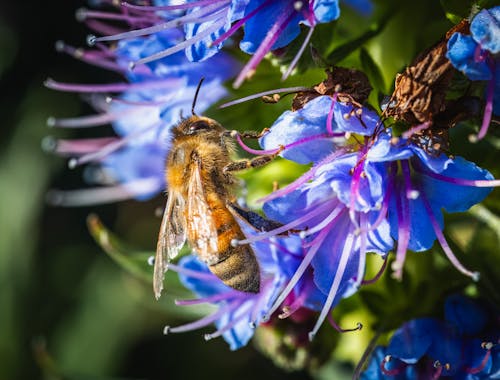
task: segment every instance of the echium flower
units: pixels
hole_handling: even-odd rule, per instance
[[[123,17],[147,20],[146,26],[129,32],[116,33],[100,37],[90,36],[89,42],[111,41],[152,34],[168,29],[184,26],[185,39],[174,46],[164,49],[159,49],[147,56],[136,60],[131,60],[131,67],[158,59],[183,50],[191,61],[198,61],[206,59],[219,52],[224,43],[236,32],[244,26],[244,36],[240,43],[241,50],[253,55],[235,80],[234,86],[239,87],[247,76],[252,73],[268,52],[286,46],[300,34],[300,24],[309,27],[309,31],[303,43],[284,76],[285,79],[294,68],[308,43],[317,24],[331,22],[340,16],[339,0],[197,0],[184,2],[180,4],[170,1],[154,1],[154,6],[135,5],[127,3],[122,4]],[[370,14],[372,7],[370,0],[350,0],[346,1],[364,14]],[[90,16],[97,17],[96,13]]]
[[[49,88],[91,95],[88,100],[99,113],[95,115],[65,119],[49,119],[50,126],[68,128],[86,128],[111,124],[116,135],[108,137],[73,140],[46,140],[44,144],[57,153],[71,157],[69,164],[72,168],[82,164],[91,163],[87,168],[87,178],[92,184],[107,185],[89,189],[64,192],[52,191],[50,201],[60,205],[79,205],[93,203],[111,202],[128,198],[147,199],[165,189],[164,162],[169,148],[170,128],[181,120],[182,115],[190,115],[196,88],[202,76],[205,81],[196,105],[199,113],[227,94],[222,82],[235,75],[238,69],[237,62],[224,53],[203,62],[194,63],[187,60],[183,52],[138,67],[132,73],[127,67],[129,61],[149,55],[151,51],[175,45],[183,37],[179,30],[167,30],[149,36],[120,41],[116,48],[111,49],[101,46],[95,50],[76,49],[61,42],[57,44],[58,49],[94,65],[101,66],[122,74],[128,81],[105,84],[74,84],[60,83],[50,79],[45,83]]]
[[[393,245],[387,220],[379,217],[384,198],[383,185],[386,181],[382,163],[365,163],[366,147],[363,136],[371,135],[377,127],[378,117],[374,112],[339,102],[327,95],[313,99],[297,112],[286,111],[274,124],[269,131],[260,141],[267,154],[280,145],[284,157],[303,164],[313,162],[312,168],[293,183],[265,198],[264,211],[268,217],[285,224],[277,231],[270,231],[255,238],[260,239],[285,229],[301,230],[300,235],[305,241],[306,253],[295,273],[271,309],[270,314],[278,308],[308,269],[312,266],[314,282],[326,298],[317,321],[309,335],[311,340],[332,309],[341,299],[353,293],[364,281],[365,261],[367,252],[375,252],[385,257]],[[357,134],[362,141],[346,145],[345,134]],[[244,243],[255,240],[247,239]]]
[[[454,295],[447,298],[445,303],[444,320],[436,318],[419,318],[407,322],[395,331],[387,347],[378,346],[373,353],[368,366],[361,376],[363,380],[436,379],[443,377],[450,379],[466,379],[470,380],[483,379],[497,379],[500,375],[499,314],[487,305],[461,295]]]
[[[492,113],[495,115],[500,115],[500,6],[489,9],[484,9],[475,15],[470,26],[471,35],[465,35],[461,33],[456,33],[452,35],[448,42],[448,46],[447,57],[456,69],[460,70],[470,79],[474,81],[487,81],[486,92],[486,103],[482,126],[476,138],[481,140],[486,134],[491,121]]]
[[[164,329],[165,334],[186,332],[215,324],[217,328],[215,332],[205,335],[206,340],[222,336],[234,350],[246,345],[253,335],[255,330],[266,315],[289,279],[298,266],[303,255],[303,248],[301,239],[297,236],[271,238],[263,242],[255,242],[252,246],[259,262],[261,279],[261,289],[259,293],[246,293],[235,290],[227,286],[209,271],[206,265],[199,260],[195,255],[184,256],[177,265],[170,264],[169,268],[178,272],[181,282],[196,295],[197,299],[176,301],[177,305],[184,306],[206,303],[216,306],[214,313],[188,324],[173,327],[169,326]],[[288,311],[293,312],[300,308],[315,310],[324,302],[324,297],[314,285],[311,280],[311,276],[306,276],[302,281],[296,284],[289,300]],[[242,226],[247,236],[253,236],[257,233],[244,224]]]
[[[422,251],[430,249],[437,238],[451,262],[463,273],[476,279],[479,275],[463,267],[454,255],[444,238],[442,208],[449,212],[460,212],[483,200],[493,187],[500,184],[489,172],[460,157],[450,158],[443,154],[437,157],[429,156],[424,150],[405,138],[393,138],[383,126],[376,113],[367,109],[338,101],[335,95],[316,97],[297,112],[286,111],[260,141],[265,153],[280,152],[283,157],[302,164],[313,163],[312,167],[296,181],[264,198],[264,211],[268,217],[285,224],[284,228],[302,230],[301,235],[306,241],[307,252],[297,271],[270,311],[276,310],[309,265],[314,269],[314,282],[327,297],[316,326],[311,332],[311,338],[340,296],[356,290],[363,282],[366,252],[375,252],[385,257],[393,246],[393,239],[397,241],[396,259],[393,267],[395,276],[400,279],[407,250]],[[272,231],[263,235],[272,236]],[[258,152],[246,148],[251,153]]]

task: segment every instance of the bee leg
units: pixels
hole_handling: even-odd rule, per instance
[[[267,164],[273,160],[284,148],[282,145],[277,152],[273,154],[257,156],[252,159],[232,162],[228,164],[223,168],[223,172],[226,174],[230,172],[239,171],[250,168],[254,168],[263,166]]]
[[[238,136],[242,138],[254,139],[258,139],[265,135],[265,134],[269,132],[270,128],[264,128],[261,132],[255,131],[246,131],[242,132],[235,130],[227,131],[223,132],[223,136],[226,137],[230,137],[235,138]]]

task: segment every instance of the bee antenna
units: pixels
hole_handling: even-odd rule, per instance
[[[191,109],[193,117],[194,116],[196,115],[195,111],[195,107],[197,100],[200,89],[203,82],[205,78],[203,77],[201,77],[201,78],[196,89],[196,90],[193,101],[192,105],[192,109]]]

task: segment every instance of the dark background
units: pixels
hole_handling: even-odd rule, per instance
[[[155,207],[161,204],[161,198],[142,204],[127,202],[116,205],[76,208],[57,208],[46,205],[45,194],[49,188],[77,188],[82,185],[81,170],[68,170],[64,159],[50,155],[41,149],[41,141],[47,135],[77,137],[85,132],[51,130],[45,123],[48,116],[66,117],[87,114],[92,111],[74,94],[57,93],[43,87],[43,81],[48,77],[67,82],[96,83],[109,80],[109,74],[55,52],[54,43],[60,39],[77,46],[84,45],[88,29],[74,19],[75,10],[84,5],[84,1],[4,1],[0,5],[0,115],[2,122],[0,145],[0,379],[94,379],[117,378],[166,379],[184,378],[253,379],[257,376],[264,378],[308,378],[304,373],[288,374],[282,372],[250,346],[232,354],[222,339],[204,343],[201,331],[181,335],[163,336],[162,329],[166,323],[181,324],[184,318],[168,316],[166,302],[160,306],[154,302],[150,286],[128,276],[97,246],[88,233],[85,221],[88,214],[95,211],[119,235],[143,248],[153,248],[158,221],[152,217]]]

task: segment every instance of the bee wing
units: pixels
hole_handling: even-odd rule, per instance
[[[191,167],[191,174],[189,179],[188,188],[187,210],[188,214],[187,223],[187,230],[189,234],[189,242],[200,258],[203,261],[210,265],[218,262],[217,254],[218,248],[217,229],[214,222],[211,211],[206,199],[201,179],[200,166],[195,162]]]
[[[168,268],[168,264],[171,259],[176,257],[186,240],[186,220],[184,215],[185,203],[183,197],[178,192],[170,191],[164,213],[159,234],[155,259],[153,281],[154,292],[157,299],[160,297],[163,286],[164,275]]]

